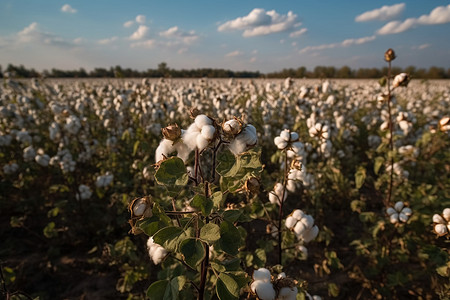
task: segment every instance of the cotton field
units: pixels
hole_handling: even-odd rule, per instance
[[[400,299],[446,299],[450,293],[449,239],[450,235],[450,81],[411,81],[404,75],[394,78],[383,86],[376,80],[248,79],[97,79],[93,80],[3,79],[0,89],[0,178],[2,292],[16,292],[18,296],[45,299],[86,297],[129,299]]]

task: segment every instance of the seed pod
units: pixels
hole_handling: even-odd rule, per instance
[[[393,49],[390,48],[385,52],[384,57],[385,61],[389,62],[395,59],[396,57],[395,53]]]
[[[293,159],[291,163],[291,169],[302,170],[302,164],[301,160],[297,159]]]
[[[131,212],[131,218],[134,219],[138,218],[139,219],[152,216],[152,203],[150,197],[146,196],[148,197],[137,198],[132,201],[129,207],[129,209]]]
[[[245,183],[244,185],[244,189],[248,192],[252,193],[256,193],[259,192],[260,188],[260,182],[258,178],[254,177],[250,177]]]
[[[238,118],[235,117],[234,119],[230,120],[227,121],[222,124],[222,129],[225,134],[230,135],[235,135],[239,134],[242,130],[243,126],[243,122]]]
[[[165,139],[169,140],[174,141],[178,140],[181,136],[181,130],[178,124],[173,124],[161,129],[162,131],[162,133]]]

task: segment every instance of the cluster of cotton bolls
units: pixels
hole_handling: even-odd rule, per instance
[[[154,264],[157,265],[161,263],[162,261],[167,255],[168,254],[167,250],[160,245],[154,242],[153,237],[149,237],[147,241],[147,247],[149,255]]]
[[[19,168],[19,165],[16,163],[8,163],[3,166],[3,172],[6,174],[12,174],[17,172]]]
[[[105,172],[107,173],[103,175],[99,175],[96,180],[96,186],[99,188],[104,188],[108,186],[113,183],[114,175],[110,172]]]
[[[204,150],[211,142],[215,138],[216,134],[216,129],[214,125],[214,120],[204,114],[200,114],[195,117],[195,121],[181,134],[181,136],[184,142],[191,151],[197,149],[200,151]]]
[[[92,195],[92,191],[89,186],[82,184],[78,186],[78,192],[76,196],[77,198],[78,199],[85,200],[89,199]]]
[[[450,233],[450,208],[445,208],[442,213],[442,215],[436,214],[434,214],[432,219],[434,224],[433,227],[434,230],[437,235],[442,236],[449,235]]]
[[[316,238],[319,232],[319,228],[314,223],[314,218],[310,215],[305,214],[301,209],[295,209],[286,219],[285,224],[288,229],[293,231],[296,236],[298,240],[305,242],[303,243],[308,243]]]
[[[279,183],[276,183],[273,190],[269,192],[269,200],[272,204],[276,204],[279,205],[287,199],[287,191],[283,186],[283,184],[278,182]]]
[[[392,224],[396,224],[401,222],[406,223],[411,215],[412,215],[412,210],[408,207],[406,207],[402,201],[399,201],[395,203],[394,207],[388,207],[386,210],[387,216],[388,214],[389,219]]]
[[[235,134],[237,126],[235,120],[231,120],[224,123],[224,132],[232,134],[233,138],[228,145],[228,147],[233,154],[238,155],[244,152],[250,148],[256,145],[258,140],[256,129],[253,125],[250,124],[242,125],[242,130]]]
[[[259,299],[264,300],[295,300],[298,293],[298,289],[295,281],[291,279],[286,277],[285,273],[278,274],[277,278],[273,280],[271,274],[269,270],[265,268],[259,268],[253,272],[253,280],[250,286],[251,290]]]

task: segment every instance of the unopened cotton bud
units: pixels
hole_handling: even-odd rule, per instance
[[[396,57],[395,53],[393,49],[390,48],[385,52],[384,57],[385,61],[389,62],[395,59]]]
[[[242,125],[238,120],[234,119],[226,122],[222,125],[223,132],[227,134],[229,134],[236,135],[240,133],[242,129]]]
[[[403,209],[404,205],[405,204],[401,201],[399,201],[395,203],[394,207],[397,212],[399,212]]]
[[[260,281],[269,282],[271,278],[271,275],[269,270],[265,268],[259,268],[253,272],[253,280],[258,281]]]

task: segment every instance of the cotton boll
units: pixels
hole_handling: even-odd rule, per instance
[[[288,216],[286,219],[285,224],[287,228],[291,229],[297,222],[297,220],[292,216]]]
[[[310,228],[313,226],[314,222],[314,220],[312,216],[310,215],[306,215],[299,221],[302,222],[305,226],[305,227],[309,229]]]
[[[200,135],[200,132],[196,125],[195,124],[191,124],[187,130],[183,133],[182,132],[182,137],[183,141],[188,148],[192,150],[194,150],[197,146],[197,136]]]
[[[253,280],[258,281],[270,282],[271,276],[270,272],[268,269],[264,268],[259,268],[253,272]]]
[[[318,229],[317,225],[314,225],[313,227],[303,233],[303,236],[302,236],[305,243],[307,243],[315,239],[317,236],[319,232],[319,227]]]
[[[442,216],[438,214],[434,214],[432,220],[434,223],[438,223],[445,224],[445,221],[443,217],[442,219]]]
[[[210,118],[205,115],[201,114],[203,115],[198,115],[195,119],[195,123],[198,128],[201,128],[206,125],[212,125],[213,123],[213,122]]]
[[[443,211],[443,216],[449,223],[450,221],[450,208],[445,208]]]
[[[307,228],[306,228],[305,224],[301,222],[297,222],[294,228],[294,231],[297,236],[302,235]]]
[[[298,291],[297,287],[289,288],[291,287],[284,287],[280,289],[277,300],[278,299],[281,300],[295,300],[297,295]]]
[[[399,219],[399,217],[398,213],[393,213],[395,214],[390,215],[390,222],[393,224],[398,223]]]
[[[305,215],[303,211],[298,209],[297,209],[293,211],[292,216],[293,217],[298,220],[301,220],[304,216]]]
[[[279,197],[276,195],[274,191],[271,191],[269,194],[269,199],[270,203],[274,204],[278,204],[279,206],[280,202]]]
[[[397,212],[399,212],[403,209],[404,205],[405,204],[401,201],[399,201],[395,203],[394,207]]]
[[[275,300],[276,293],[271,282],[265,282],[258,280],[259,281],[254,281],[251,286],[252,291],[257,294],[258,298],[261,300]]]
[[[436,224],[434,227],[435,232],[440,236],[446,235],[448,231],[447,225],[446,227],[444,224]]]
[[[198,136],[197,134],[196,141],[197,147],[200,151],[204,149],[209,145],[209,141],[202,136],[204,135],[199,134]]]
[[[394,208],[390,207],[388,207],[386,211],[389,216],[397,212],[396,211]]]
[[[201,134],[204,138],[208,140],[212,140],[214,136],[215,132],[215,130],[214,126],[210,125],[204,125],[201,130]]]

